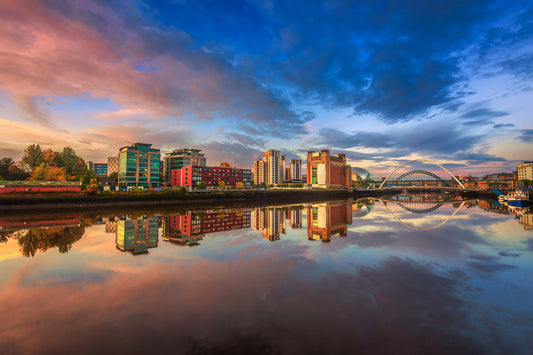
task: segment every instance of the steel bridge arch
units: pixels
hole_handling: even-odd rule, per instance
[[[431,207],[425,209],[419,210],[409,207],[404,204],[406,202],[394,201],[394,203],[403,209],[409,212],[417,214],[424,214],[432,212],[440,208],[444,204],[440,203],[436,203]]]
[[[444,170],[449,175],[457,182],[462,189],[466,189],[462,183],[449,171],[441,165],[428,159],[415,159],[405,162],[394,169],[385,179],[381,184],[378,189],[382,189],[384,185],[393,174],[398,170],[404,166],[410,163],[417,161],[427,162],[437,166]]]

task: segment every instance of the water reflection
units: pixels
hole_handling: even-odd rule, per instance
[[[285,206],[234,209],[220,208],[175,212],[112,214],[105,216],[32,216],[0,217],[1,254],[16,248],[18,255],[0,259],[0,311],[4,318],[0,326],[0,354],[51,353],[247,353],[463,353],[530,353],[533,330],[533,236],[531,212],[523,210],[520,215],[483,201],[388,201],[385,205],[413,225],[432,224],[458,212],[444,224],[430,231],[407,228],[396,220],[379,200],[370,199],[354,201],[335,201]],[[138,332],[143,329],[142,341],[121,341]],[[53,248],[69,254],[37,252]],[[147,257],[130,257],[129,253],[144,253]],[[421,205],[429,202],[441,205],[437,208]],[[19,238],[30,234],[30,241]]]

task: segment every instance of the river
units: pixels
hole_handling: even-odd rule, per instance
[[[371,199],[229,209],[221,208],[177,212],[170,210],[77,214],[37,214],[0,216],[0,354],[164,353],[203,354],[217,353],[244,354],[446,353],[529,354],[533,346],[533,214],[526,209],[514,210],[485,201],[439,199],[397,196],[386,201]]]

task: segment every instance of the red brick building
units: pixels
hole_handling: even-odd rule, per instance
[[[351,167],[346,164],[346,157],[344,154],[330,155],[329,150],[323,148],[320,152],[308,151],[307,158],[307,183],[310,184],[314,187],[327,188],[336,188],[351,187]]]
[[[219,167],[187,166],[180,169],[171,170],[171,187],[179,186],[184,187],[190,190],[196,189],[201,181],[205,182],[207,189],[211,189],[218,188],[219,181],[223,181],[226,187],[235,188],[240,181],[245,189],[251,187],[252,177],[252,170],[246,169]]]

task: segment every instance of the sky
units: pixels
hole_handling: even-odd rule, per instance
[[[308,150],[329,149],[332,154],[345,153],[350,166],[368,169],[374,176],[383,176],[406,160],[424,158],[440,163],[457,175],[480,175],[493,172],[512,172],[522,160],[533,160],[533,2],[523,1],[334,1],[243,0],[225,1],[176,0],[170,1],[0,0],[0,157],[20,159],[27,144],[38,144],[44,149],[60,150],[68,145],[86,160],[104,162],[122,147],[136,142],[151,143],[163,153],[185,147],[202,149],[210,166],[224,161],[248,169],[264,150],[278,149],[290,159],[305,158]]]

